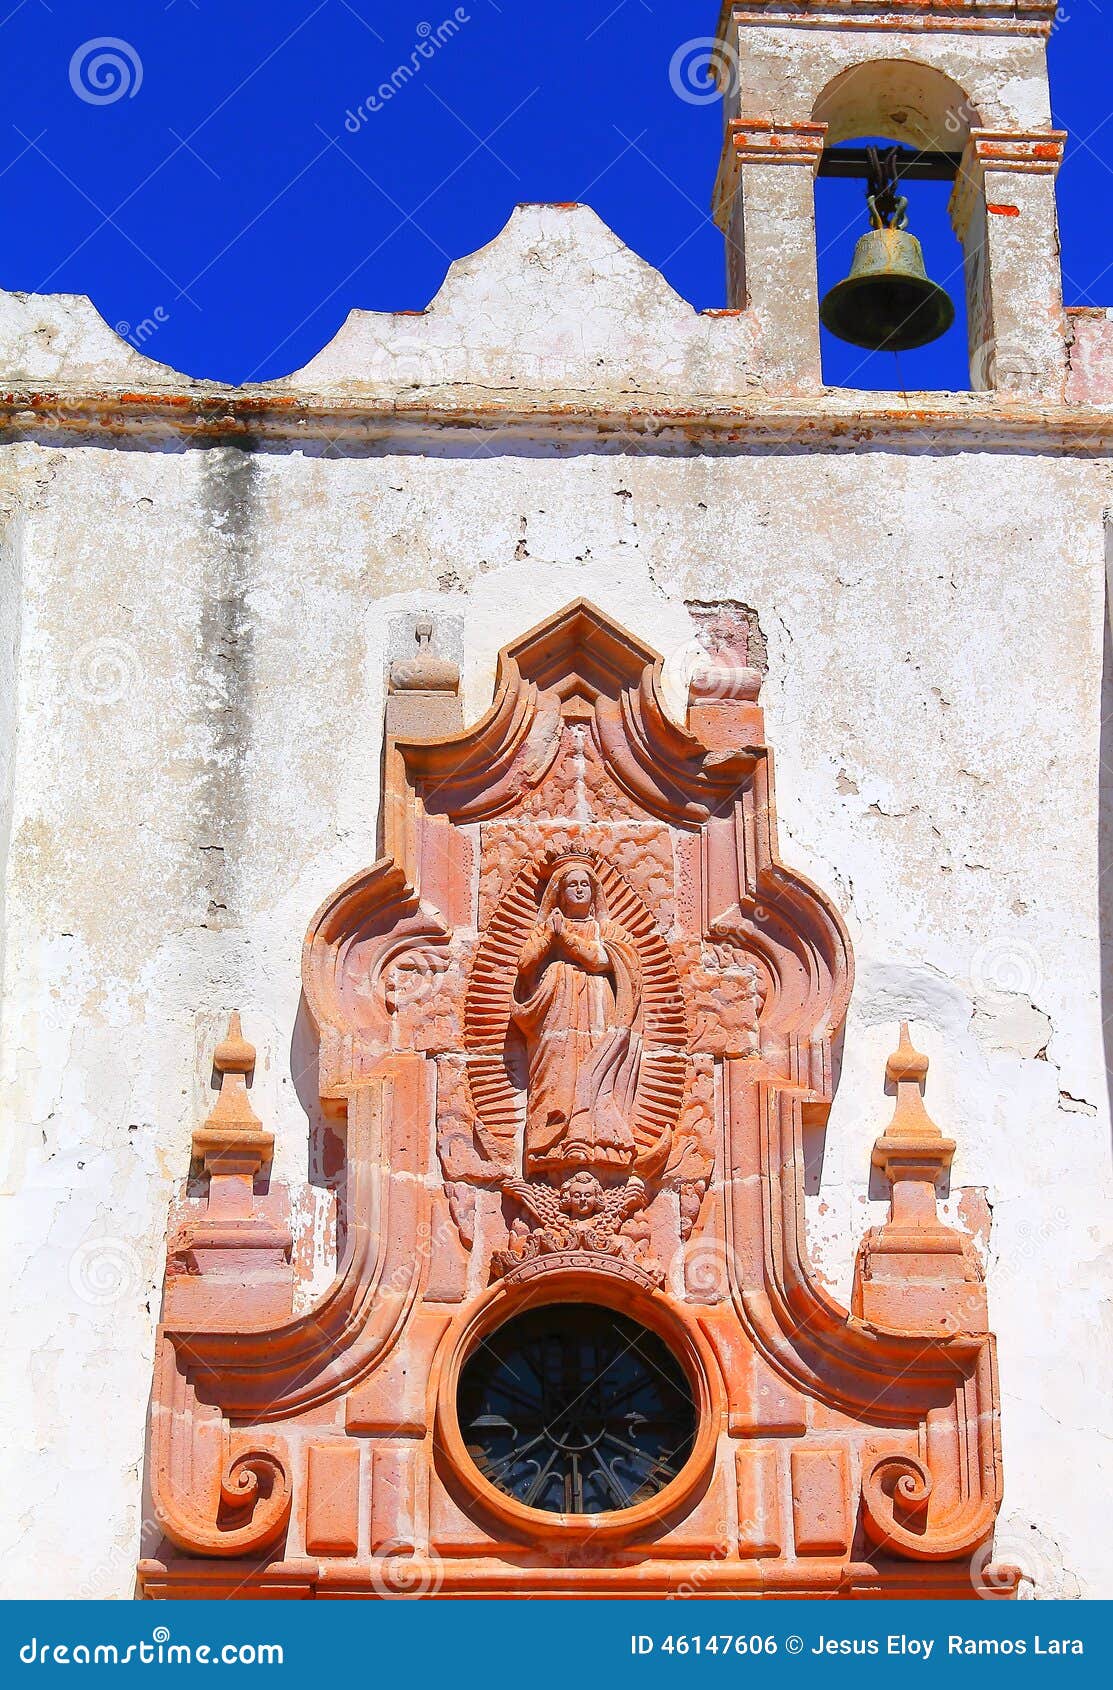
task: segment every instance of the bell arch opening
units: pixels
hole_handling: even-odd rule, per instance
[[[968,299],[984,286],[977,217],[961,232],[955,222],[956,183],[969,137],[981,117],[961,86],[935,67],[909,60],[876,60],[848,67],[831,80],[814,101],[813,122],[826,125],[825,150],[814,190],[823,372],[825,385],[875,390],[960,391],[990,386],[981,340],[970,333]],[[883,165],[891,158],[893,193],[878,218],[867,174],[867,152],[873,147]]]
[[[822,90],[813,106],[813,121],[828,124],[827,144],[834,147],[863,135],[883,136],[914,151],[961,153],[972,129],[980,126],[981,117],[963,89],[946,74],[929,65],[906,59],[874,60],[847,68],[832,79]]]

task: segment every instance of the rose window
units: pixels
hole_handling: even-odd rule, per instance
[[[506,1323],[482,1342],[463,1368],[458,1401],[458,1418],[468,1453],[489,1482],[527,1506],[550,1512],[592,1514],[621,1510],[650,1499],[676,1477],[692,1452],[696,1431],[696,1411],[686,1375],[675,1357],[656,1333],[600,1305],[558,1304],[535,1309]]]

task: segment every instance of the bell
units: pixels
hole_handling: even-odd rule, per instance
[[[920,241],[902,227],[875,227],[858,241],[850,276],[827,293],[821,305],[821,320],[838,338],[871,351],[903,352],[921,347],[945,334],[955,320],[955,306],[946,291],[928,278]]]

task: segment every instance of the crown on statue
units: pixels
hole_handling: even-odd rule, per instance
[[[597,853],[587,846],[570,844],[556,848],[551,848],[546,852],[545,863],[550,875],[565,865],[573,863],[581,863],[594,869],[597,861]]]

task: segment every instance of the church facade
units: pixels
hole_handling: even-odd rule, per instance
[[[0,295],[4,646],[0,653],[5,1327],[6,1592],[26,1596],[525,1596],[1108,1597],[1113,1583],[1101,1505],[1108,1473],[1110,1116],[1105,1032],[1110,973],[1107,565],[1113,429],[1113,314],[1064,310],[1054,191],[1065,140],[1050,118],[1047,0],[726,0],[717,32],[727,117],[714,199],[728,254],[729,309],[697,314],[582,206],[522,206],[491,246],[457,263],[423,315],[355,314],[304,371],[243,390],[191,382],[123,345],[80,298]],[[972,390],[895,397],[822,386],[814,180],[830,147],[876,133],[956,160],[952,216],[964,253]]]

